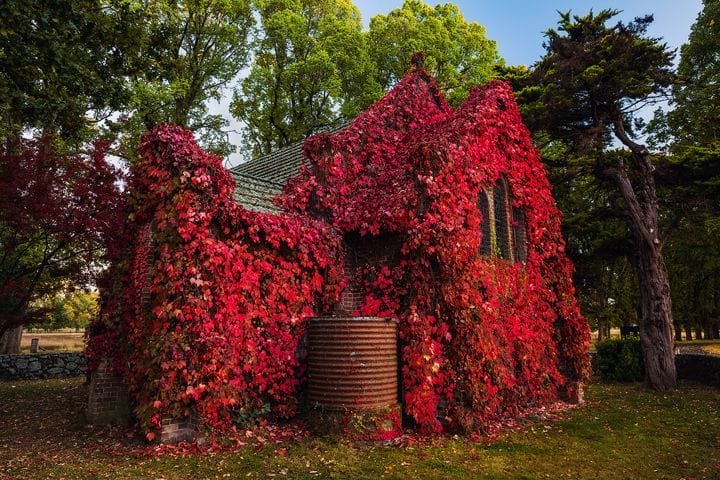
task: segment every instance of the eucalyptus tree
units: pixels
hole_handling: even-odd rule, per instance
[[[231,108],[231,113],[245,125],[245,147],[252,156],[260,155],[301,140],[311,133],[338,125],[355,115],[383,92],[374,80],[374,69],[362,31],[361,17],[357,8],[348,0],[257,0],[256,6],[260,24],[258,36],[253,46],[254,58],[248,75],[236,87]]]
[[[109,5],[123,29],[121,37],[129,39],[125,77],[130,96],[128,104],[111,129],[125,137],[126,155],[131,156],[141,134],[154,125],[163,122],[177,124],[194,131],[206,148],[220,154],[228,154],[233,150],[223,130],[229,124],[222,116],[209,114],[208,107],[209,101],[222,99],[232,82],[247,65],[250,52],[249,40],[254,28],[251,0],[138,0],[124,1],[112,0]]]

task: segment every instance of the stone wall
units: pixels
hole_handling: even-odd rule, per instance
[[[19,355],[0,355],[0,379],[8,380],[61,378],[85,375],[86,360],[82,352],[64,352],[62,353],[50,353]]]

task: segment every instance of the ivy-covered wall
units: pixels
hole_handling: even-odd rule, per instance
[[[587,378],[589,371],[589,329],[577,306],[571,279],[573,268],[564,251],[565,245],[560,233],[561,215],[553,201],[549,182],[507,85],[497,81],[474,90],[456,110],[448,106],[433,79],[422,69],[407,75],[392,91],[337,134],[318,134],[305,142],[305,153],[312,165],[292,181],[282,201],[285,209],[323,219],[345,235],[367,238],[391,234],[402,239],[393,262],[383,265],[368,264],[360,273],[365,299],[357,313],[370,316],[393,316],[400,320],[405,408],[424,432],[479,429],[488,420],[518,412],[524,406],[552,401],[562,391]],[[491,255],[480,255],[484,228],[491,219],[483,217],[480,198],[498,184],[508,184],[511,204],[505,212],[523,212],[525,251],[514,262],[492,249]],[[484,232],[500,235],[494,224]],[[503,211],[494,209],[493,219]]]
[[[305,143],[305,153],[312,165],[291,181],[279,201],[285,212],[282,216],[247,211],[231,200],[232,182],[218,159],[201,151],[188,131],[162,124],[145,137],[129,180],[126,231],[104,290],[102,314],[88,348],[91,367],[111,351],[116,369],[123,374],[143,429],[153,439],[164,418],[198,417],[202,423],[219,431],[262,411],[291,417],[304,370],[295,353],[309,317],[334,310],[346,285],[345,264],[352,264],[353,309],[360,315],[398,318],[402,347],[402,373],[405,409],[422,432],[479,430],[489,420],[515,413],[528,406],[554,401],[562,390],[589,376],[589,329],[578,309],[571,280],[572,266],[564,253],[559,213],[553,201],[546,175],[521,120],[508,85],[497,82],[474,90],[460,108],[451,109],[426,71],[419,69],[406,76],[392,91],[338,133],[316,135]],[[509,187],[508,210],[522,211],[527,244],[523,256],[480,255],[484,219],[479,203],[480,194],[493,188],[502,177]],[[345,262],[346,246],[392,239],[380,262]]]

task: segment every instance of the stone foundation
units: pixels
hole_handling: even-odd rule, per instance
[[[184,441],[191,442],[197,439],[197,423],[195,419],[186,417],[181,419],[165,417],[162,421],[160,436],[160,442],[166,444],[174,444]]]

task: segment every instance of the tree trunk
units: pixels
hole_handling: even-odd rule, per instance
[[[703,339],[702,328],[700,324],[697,324],[695,328],[695,336],[696,340],[701,340]]]
[[[639,249],[638,267],[641,313],[641,342],[645,371],[646,382],[651,389],[662,391],[675,388],[677,384],[677,377],[674,356],[674,330],[672,318],[668,279],[661,256],[648,249]]]
[[[674,325],[675,331],[675,342],[681,342],[682,340],[682,326],[678,324],[676,324]]]
[[[9,328],[0,336],[0,354],[16,354],[20,353],[20,346],[23,329],[22,325]]]
[[[677,384],[677,375],[674,358],[674,325],[672,315],[669,280],[662,256],[662,245],[659,230],[658,200],[654,176],[654,168],[647,148],[631,140],[625,130],[620,112],[613,123],[614,131],[617,137],[630,151],[631,166],[626,165],[621,156],[617,165],[607,170],[608,175],[615,183],[624,201],[629,225],[635,242],[636,250],[634,257],[639,283],[640,297],[641,343],[647,385],[654,390],[663,391],[675,388]]]
[[[704,333],[705,331],[704,338],[706,339],[713,340],[719,338],[717,330],[718,325],[709,320],[708,319],[704,325]]]
[[[686,341],[691,341],[693,337],[692,334],[692,329],[690,325],[686,323],[685,328]]]

